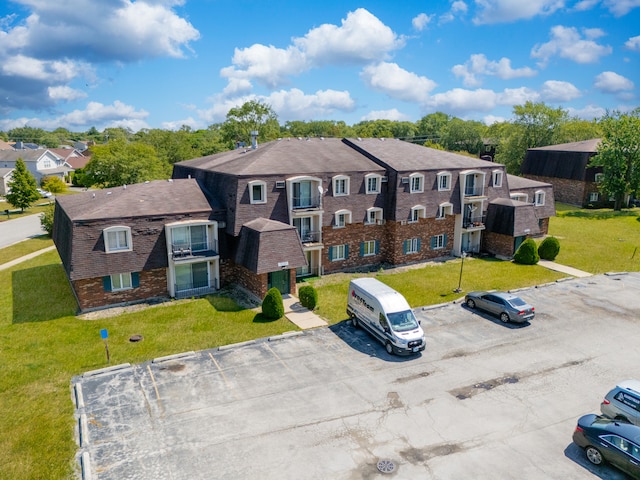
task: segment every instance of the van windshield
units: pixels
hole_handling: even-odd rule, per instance
[[[391,327],[394,331],[399,332],[409,331],[418,328],[418,323],[411,309],[406,311],[386,314],[391,325]]]

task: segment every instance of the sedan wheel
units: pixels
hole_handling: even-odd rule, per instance
[[[352,325],[354,328],[358,328],[359,326],[357,317],[354,315],[351,319]]]
[[[592,464],[597,465],[601,465],[604,461],[603,457],[599,450],[592,446],[588,446],[586,450],[586,454],[587,458]]]
[[[474,300],[470,299],[468,299],[466,303],[469,308],[474,309],[476,305]]]
[[[506,312],[502,312],[500,315],[500,320],[505,323],[508,323],[510,320],[509,316]]]

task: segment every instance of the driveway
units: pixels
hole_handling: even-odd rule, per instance
[[[40,215],[37,214],[33,215],[28,215],[1,222],[0,223],[0,248],[2,248],[31,237],[42,235],[46,233],[42,228],[40,221]]]
[[[640,273],[572,279],[518,292],[536,307],[537,316],[530,324],[510,325],[456,303],[416,311],[427,334],[427,350],[421,355],[403,358],[388,355],[383,347],[362,330],[355,330],[347,323],[219,349],[186,353],[138,365],[116,366],[74,378],[72,384],[78,422],[78,462],[86,478],[101,479],[358,479],[487,479],[506,478],[621,479],[626,477],[607,467],[593,468],[570,439],[579,415],[598,411],[603,395],[620,379],[638,377],[640,321]]]

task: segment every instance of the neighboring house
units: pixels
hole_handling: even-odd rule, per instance
[[[216,247],[208,265],[207,289],[230,283],[239,284],[261,299],[272,286],[284,293],[295,293],[297,279],[305,276],[377,268],[382,265],[401,265],[466,253],[486,253],[510,257],[524,237],[546,235],[549,217],[554,214],[551,185],[508,176],[503,165],[396,140],[370,139],[314,139],[285,139],[181,162],[174,164],[173,182],[154,182],[58,198],[53,237],[82,310],[139,300],[144,297],[194,295],[201,292],[187,280],[176,283],[190,288],[175,286],[177,278],[196,279],[196,269],[177,271],[175,263],[183,261],[181,250],[172,247],[168,231],[185,220],[185,208],[198,199],[201,208],[191,221],[204,221],[209,227],[184,233],[185,238],[216,238]],[[512,181],[526,201],[510,199]],[[113,234],[119,242],[115,254],[105,244]],[[186,246],[184,255],[191,259],[194,249]],[[204,208],[205,199],[212,207]],[[507,214],[508,222],[499,218]]]
[[[0,140],[0,150],[12,150],[14,149],[13,145],[10,144],[2,140]]]
[[[561,202],[579,206],[602,206],[608,203],[608,199],[602,199],[598,188],[599,178],[602,174],[602,167],[588,167],[592,157],[596,155],[601,139],[597,138],[589,140],[528,149],[521,167],[521,172],[524,177],[551,184],[554,191],[555,200]]]
[[[178,298],[189,297],[215,291],[220,285],[218,242],[218,220],[220,213],[211,203],[194,179],[151,182],[57,197],[54,222],[53,238],[81,311],[169,296]]]
[[[49,176],[56,176],[64,180],[65,176],[72,170],[59,156],[47,149],[23,149],[21,150],[0,150],[0,168],[14,168],[17,160],[21,158],[25,163],[27,169],[35,178],[39,185],[43,178]]]
[[[4,196],[10,192],[9,184],[12,180],[13,176],[13,168],[0,168],[0,196]]]

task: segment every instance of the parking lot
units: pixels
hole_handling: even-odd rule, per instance
[[[78,471],[86,479],[351,479],[491,479],[504,478],[621,479],[625,476],[607,467],[594,468],[570,439],[579,415],[598,411],[603,395],[619,380],[639,377],[640,353],[640,273],[604,275],[569,280],[520,291],[519,295],[536,307],[536,319],[522,325],[502,324],[498,319],[463,306],[462,302],[415,310],[427,337],[427,349],[421,356],[392,357],[364,331],[355,329],[346,321],[337,325],[218,349],[184,353],[138,365],[120,365],[74,378],[72,388],[78,422]]]

